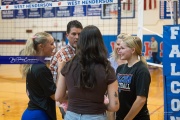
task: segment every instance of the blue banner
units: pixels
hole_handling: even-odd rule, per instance
[[[56,7],[56,12],[55,13],[56,17],[71,17],[72,15],[71,16],[72,11],[71,13],[72,9],[71,11],[71,6],[59,6],[61,7]]]
[[[165,25],[167,26],[163,26],[163,65],[164,83],[164,119],[167,120],[179,120],[180,118],[180,66],[179,62],[180,58],[180,46],[179,48],[180,42],[180,25]]]
[[[34,56],[0,56],[0,64],[39,64],[43,62],[46,62],[44,57]]]
[[[87,11],[86,15],[89,16],[100,16],[101,14],[101,4],[97,5],[87,5],[87,8],[86,13]]]
[[[19,10],[14,10],[14,18],[27,18],[27,9],[17,9]],[[15,2],[14,0],[15,4],[26,4],[27,1],[25,0],[15,0]]]
[[[77,17],[81,17],[86,16],[86,5],[80,5],[76,6],[72,6],[72,12],[71,10],[72,14],[71,12],[72,16]]]
[[[27,12],[28,14],[28,18],[42,18],[42,8],[32,8],[27,10],[29,11]],[[41,3],[41,0],[28,0],[27,4],[28,2],[28,4],[37,3]]]
[[[55,17],[55,7],[45,7],[47,8],[42,8],[42,17],[45,18],[51,18]],[[45,1],[49,2],[46,0],[42,0],[42,2],[47,2]],[[55,2],[55,0],[51,0],[51,2]]]
[[[2,10],[1,13],[2,19],[13,19],[14,17],[14,10]],[[14,0],[2,0],[1,3],[1,5],[13,5],[14,4]],[[8,8],[8,6],[5,7]]]

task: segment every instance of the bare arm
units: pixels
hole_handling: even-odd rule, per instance
[[[67,87],[66,89],[65,77],[60,73],[60,75],[59,75],[57,83],[56,82],[57,88],[55,94],[55,100],[61,102],[63,102],[65,100],[66,96],[66,91]]]
[[[61,72],[62,69],[66,63],[67,62],[61,61],[58,60],[58,66],[57,79],[56,84],[59,79],[59,76]]]
[[[111,84],[108,85],[108,91],[107,89],[109,99],[109,103],[105,106],[107,106],[107,110],[113,112],[117,111],[118,110],[120,105],[119,106],[120,102],[119,104],[118,93],[118,84],[117,80]]]
[[[62,61],[58,61],[58,71],[56,85],[57,87],[55,95],[55,100],[61,102],[63,102],[63,100],[67,99],[66,91],[66,87],[65,78],[61,73],[62,68],[63,68],[66,63],[67,62]]]
[[[142,108],[146,102],[146,97],[142,96],[137,96],[137,97],[130,110],[124,119],[125,120],[132,120],[139,112]]]

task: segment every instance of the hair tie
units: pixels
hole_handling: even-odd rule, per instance
[[[33,36],[32,38],[33,42],[37,37],[38,36]]]

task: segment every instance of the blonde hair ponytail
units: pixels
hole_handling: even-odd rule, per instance
[[[44,32],[39,32],[37,33],[31,38],[26,41],[26,44],[24,50],[22,52],[22,56],[36,56],[36,55],[38,51],[38,44],[45,44],[47,41],[47,37],[52,36],[48,33]],[[28,71],[32,65],[33,64],[22,64],[20,67],[20,71],[22,74],[23,79],[25,77],[26,77]]]
[[[36,53],[35,49],[34,51],[33,38],[31,38],[27,40],[26,43],[25,47],[22,52],[22,56],[34,56]],[[20,65],[20,71],[22,75],[23,78],[25,78],[27,74],[28,71],[32,65],[33,64],[24,64]]]
[[[147,62],[144,56],[141,55],[140,58],[140,59],[148,68]]]

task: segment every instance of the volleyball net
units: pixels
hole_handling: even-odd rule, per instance
[[[165,24],[172,23],[171,16],[172,12],[170,12],[169,2],[165,0],[144,0],[146,1],[140,0],[79,0],[73,1],[65,0],[2,0],[0,8],[1,12],[0,33],[0,55],[18,55],[21,50],[22,50],[27,39],[33,36],[36,32],[43,31],[49,32],[58,42],[65,38],[66,30],[66,26],[68,22],[75,19],[80,21],[83,26],[91,25],[95,25],[99,28],[103,35],[104,41],[109,53],[111,53],[114,46],[114,42],[116,38],[119,33],[128,33],[134,35],[138,35],[141,33],[140,37],[143,42],[143,52],[149,64],[156,65],[152,63],[152,59],[150,47],[150,37],[154,35],[158,42],[158,56],[161,61],[162,59],[162,26]],[[141,10],[144,13],[140,14]],[[156,11],[160,10],[160,13]]]

